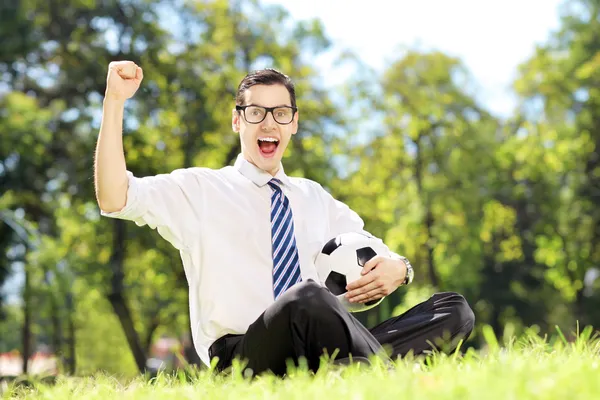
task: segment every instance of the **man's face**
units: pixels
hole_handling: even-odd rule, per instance
[[[268,172],[274,176],[277,172],[283,155],[292,135],[297,132],[298,124],[298,112],[294,115],[291,124],[279,124],[268,111],[263,121],[254,124],[247,121],[257,117],[258,112],[254,111],[254,117],[251,114],[251,109],[246,109],[246,119],[243,112],[233,111],[232,120],[232,129],[240,134],[242,154],[245,159],[259,168]],[[255,85],[245,91],[245,105],[269,107],[292,106],[289,93],[285,86],[278,84],[272,85]],[[283,113],[277,113],[277,119],[282,120]]]

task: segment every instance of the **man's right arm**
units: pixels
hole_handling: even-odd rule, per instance
[[[107,77],[107,83],[100,131],[97,143],[94,172],[96,196],[98,204],[103,211],[108,212],[120,211],[125,205],[127,201],[128,178],[123,148],[122,131],[125,101],[133,96],[139,87],[143,77],[142,69],[130,61],[110,62]]]
[[[96,197],[103,216],[133,221],[139,226],[147,225],[158,232],[178,249],[187,248],[187,243],[194,241],[193,236],[198,226],[198,211],[203,205],[198,177],[203,172],[182,169],[163,174],[143,177],[136,177],[127,169],[123,149],[122,130],[125,101],[134,94],[142,80],[142,70],[133,63],[126,61],[110,64],[107,82],[107,88],[103,106],[102,121],[97,144],[94,170]]]
[[[119,211],[125,206],[127,199],[128,180],[122,140],[122,129],[124,109],[124,102],[107,98],[104,100],[102,120],[101,126],[96,148],[95,167],[95,178],[96,198],[101,210],[108,212],[114,212]]]

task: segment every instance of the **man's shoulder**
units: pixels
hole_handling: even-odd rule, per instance
[[[180,168],[161,174],[154,176],[160,181],[165,179],[181,187],[196,187],[211,182],[219,182],[228,181],[235,178],[234,169],[230,167],[219,168],[219,169],[207,167],[187,167],[185,168]]]
[[[170,175],[177,177],[214,177],[233,176],[234,168],[230,166],[220,168],[200,167],[195,167],[179,168],[171,171]]]
[[[301,190],[310,191],[317,194],[321,193],[325,190],[322,185],[318,182],[314,180],[308,178],[300,177],[288,177],[293,185],[301,189]]]
[[[312,187],[319,186],[321,185],[317,182],[308,178],[302,177],[288,176],[288,178],[292,184],[300,186],[305,186]]]

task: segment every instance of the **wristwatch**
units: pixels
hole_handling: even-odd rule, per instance
[[[414,275],[414,271],[412,266],[410,262],[407,258],[403,256],[399,256],[400,259],[405,263],[406,267],[406,276],[404,281],[401,285],[408,285],[413,282]]]

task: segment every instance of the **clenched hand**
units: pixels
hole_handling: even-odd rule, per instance
[[[123,102],[133,96],[138,89],[143,78],[143,73],[142,68],[138,66],[132,61],[118,61],[109,63],[107,80],[106,95],[107,98]]]

